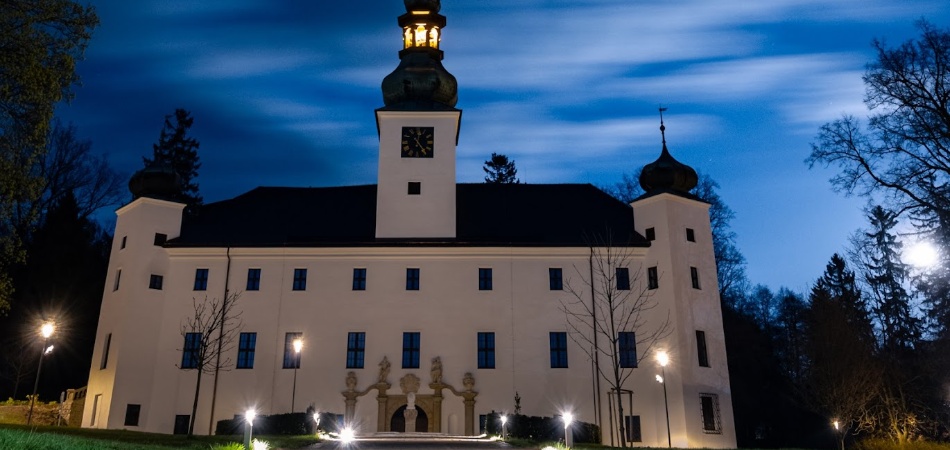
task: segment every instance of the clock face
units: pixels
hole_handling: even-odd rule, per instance
[[[434,127],[402,127],[401,150],[401,156],[405,158],[413,157],[418,158],[432,158],[434,146]]]

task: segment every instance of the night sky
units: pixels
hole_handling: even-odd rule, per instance
[[[458,182],[481,182],[483,162],[495,151],[515,159],[521,180],[531,183],[589,183],[606,186],[654,160],[661,151],[657,107],[666,106],[667,141],[674,157],[719,181],[722,199],[737,213],[733,225],[752,282],[806,292],[834,252],[844,251],[849,233],[864,225],[863,200],[834,193],[827,181],[834,172],[804,164],[819,126],[844,114],[864,116],[862,73],[874,56],[870,43],[874,37],[895,45],[918,36],[913,22],[924,17],[944,29],[950,21],[950,3],[945,0],[685,0],[654,2],[631,0],[445,0],[441,11],[449,20],[443,35],[444,65],[458,79],[462,126],[458,155]],[[101,22],[78,69],[83,80],[73,102],[58,109],[59,118],[72,124],[125,175],[139,169],[159,134],[164,116],[181,107],[191,111],[196,121],[190,133],[201,142],[199,183],[206,202],[228,199],[259,186],[324,186],[376,183],[378,141],[373,110],[382,105],[380,81],[397,66],[402,35],[395,18],[405,11],[402,0],[327,1],[249,0],[92,0]]]

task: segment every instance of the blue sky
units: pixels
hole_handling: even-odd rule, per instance
[[[950,2],[943,0],[682,0],[657,2],[630,0],[446,0],[441,11],[449,20],[443,35],[444,65],[459,81],[459,106],[464,112],[458,155],[458,182],[481,182],[483,162],[495,151],[516,159],[521,180],[531,183],[587,182],[608,185],[657,158],[660,147],[657,108],[664,105],[669,147],[676,158],[713,177],[721,186],[720,195],[737,214],[733,224],[752,282],[807,291],[833,253],[845,249],[848,235],[863,224],[863,200],[834,193],[827,181],[834,171],[808,168],[804,162],[819,126],[844,114],[864,115],[862,75],[874,55],[870,42],[876,37],[895,45],[918,35],[913,22],[924,17],[944,29],[950,18]],[[199,183],[206,202],[230,198],[258,186],[326,186],[376,183],[377,138],[373,110],[382,105],[380,82],[397,64],[402,37],[395,18],[406,10],[400,0],[367,0],[347,2],[268,0],[91,0],[102,20],[78,69],[83,80],[72,103],[57,112],[127,175],[139,169],[158,137],[164,115],[180,107],[191,111],[196,121],[191,134],[201,142]]]

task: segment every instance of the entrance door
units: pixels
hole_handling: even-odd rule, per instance
[[[395,411],[391,419],[390,430],[394,432],[405,432],[405,418],[404,413],[406,409],[406,405],[404,405]],[[428,432],[428,419],[424,410],[417,404],[416,407],[417,414],[415,432]]]

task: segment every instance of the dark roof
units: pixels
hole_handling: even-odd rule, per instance
[[[586,246],[590,243],[607,241],[618,246],[648,246],[649,242],[634,231],[634,217],[630,207],[589,184],[457,184],[457,237],[453,239],[380,239],[375,238],[376,202],[376,185],[318,188],[260,187],[232,199],[205,205],[193,216],[185,216],[180,237],[168,242],[167,246],[206,247],[234,246],[243,247],[373,246],[425,245],[438,246]]]

